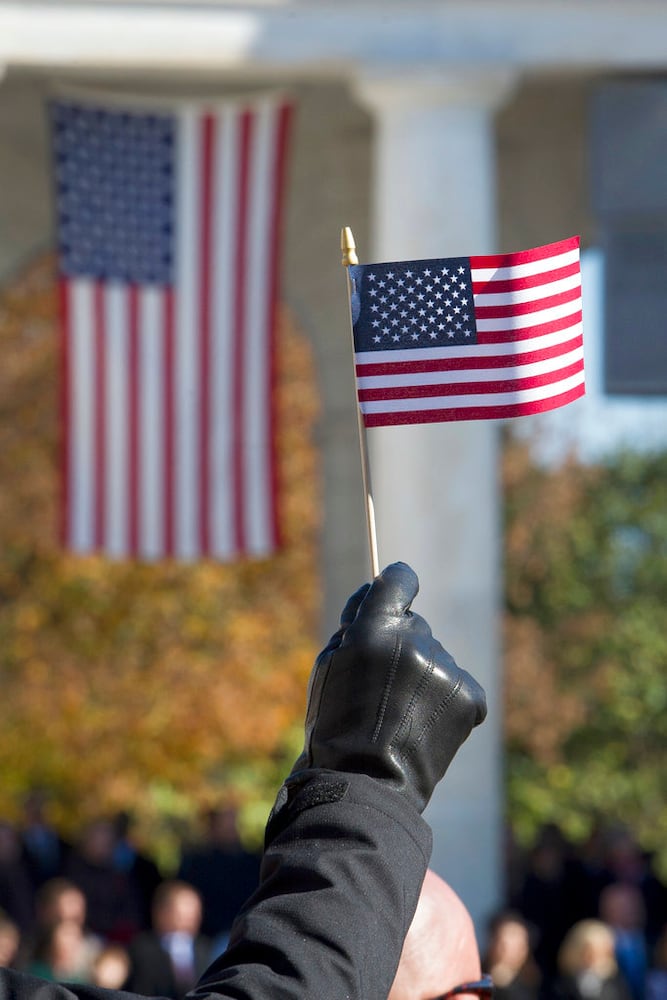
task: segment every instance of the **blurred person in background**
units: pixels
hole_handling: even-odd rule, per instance
[[[208,964],[211,950],[210,940],[200,933],[202,914],[201,897],[195,888],[180,880],[167,880],[159,886],[154,896],[152,911],[152,930],[138,935],[129,945],[130,965],[128,988],[137,993],[167,997],[178,1000],[193,987]]]
[[[130,970],[130,961],[128,952],[124,947],[118,944],[111,944],[103,947],[96,957],[91,969],[91,983],[96,986],[111,990],[121,990],[125,988]]]
[[[48,880],[62,874],[70,846],[59,834],[49,819],[48,812],[50,797],[44,789],[32,789],[23,799],[23,820],[21,837],[24,855],[34,886],[37,888]]]
[[[641,895],[644,915],[643,920],[643,931],[649,948],[653,947],[667,917],[667,888],[653,870],[651,858],[640,846],[631,831],[622,826],[617,826],[608,831],[605,858],[605,885],[620,883],[635,886]]]
[[[556,975],[558,950],[566,932],[579,917],[575,871],[571,848],[558,826],[550,822],[541,829],[534,844],[527,857],[527,869],[518,893],[510,902],[512,908],[518,910],[531,927],[535,929],[534,956],[546,983]]]
[[[32,955],[26,966],[26,971],[31,974],[50,981],[62,981],[82,984],[90,982],[90,962],[84,934],[80,925],[73,921],[62,921],[40,928],[37,934]]]
[[[116,833],[111,819],[97,818],[85,826],[69,856],[65,871],[67,878],[80,888],[86,900],[87,920],[90,930],[104,939],[126,944],[141,929],[141,906],[138,893],[128,873],[117,869],[114,862],[114,850],[116,846]]]
[[[603,817],[596,816],[586,838],[577,845],[574,862],[574,877],[572,881],[575,898],[576,918],[573,922],[584,919],[597,919],[600,893],[609,880],[609,873],[606,865],[608,834],[607,825]]]
[[[243,903],[258,885],[260,861],[259,855],[245,849],[239,836],[237,808],[231,803],[218,808],[210,809],[204,816],[205,828],[204,843],[184,852],[177,874],[178,878],[195,887],[200,894],[203,906],[202,932],[212,939],[218,939],[214,949],[219,953],[224,949],[234,918]]]
[[[646,978],[646,1000],[667,1000],[667,922],[663,928],[654,948],[650,965]]]
[[[17,926],[22,935],[29,934],[34,924],[34,889],[31,877],[24,860],[20,837],[15,827],[7,821],[0,821],[0,908]]]
[[[78,928],[76,967],[79,980],[83,982],[90,981],[92,965],[102,945],[101,939],[87,930],[87,904],[83,893],[74,883],[63,877],[57,877],[48,881],[41,886],[36,897],[36,928],[31,940],[27,941],[25,947],[28,963],[42,960],[45,939],[48,939],[51,929],[62,923],[71,924]],[[74,935],[70,939],[73,948]]]
[[[588,919],[576,923],[566,935],[559,951],[558,960],[559,975],[550,993],[554,1000],[632,1000],[627,982],[619,970],[615,955],[614,934],[606,924],[598,920]]]
[[[162,879],[159,869],[153,859],[139,849],[132,836],[133,817],[128,811],[119,811],[111,820],[115,836],[115,842],[113,850],[113,866],[117,872],[128,877],[133,887],[134,894],[138,904],[140,919],[140,929],[149,929],[153,896]]]
[[[630,988],[633,1000],[644,1000],[646,975],[648,967],[648,952],[645,934],[645,908],[643,895],[637,884],[618,882],[607,886],[601,893],[599,903],[599,914],[601,919],[611,927],[614,938],[615,955],[618,965]]]
[[[72,921],[83,928],[86,924],[87,906],[84,894],[74,883],[63,877],[58,877],[50,880],[42,885],[36,897],[36,915],[37,923],[42,926],[47,926],[64,921]]]
[[[0,911],[0,967],[8,968],[14,967],[18,957],[20,944],[20,933],[17,926],[4,912]]]
[[[529,926],[519,913],[509,910],[498,914],[489,922],[489,933],[484,965],[493,980],[497,1000],[537,1000],[540,993],[542,977],[532,952],[530,930]]]

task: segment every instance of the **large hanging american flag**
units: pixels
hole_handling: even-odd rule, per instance
[[[55,101],[51,108],[57,202],[61,311],[64,439],[62,536],[67,547],[79,553],[98,551],[116,557],[232,560],[244,556],[266,557],[278,546],[274,395],[275,367],[274,336],[281,206],[290,110],[286,101],[274,96],[213,106],[191,104],[150,109],[85,99]]]
[[[349,266],[358,399],[365,426],[513,417],[536,413],[561,406],[585,394],[579,238],[572,238],[529,251],[505,254]]]

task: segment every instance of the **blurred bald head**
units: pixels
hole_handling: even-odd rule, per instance
[[[481,972],[480,958],[472,918],[460,899],[447,883],[429,869],[426,874],[415,915],[405,940],[400,962],[388,1000],[432,1000],[448,990],[462,983],[479,979]]]

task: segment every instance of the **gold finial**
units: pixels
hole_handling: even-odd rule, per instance
[[[341,242],[342,260],[341,262],[344,266],[355,265],[359,263],[358,257],[356,251],[355,241],[350,227],[344,227],[341,232]]]

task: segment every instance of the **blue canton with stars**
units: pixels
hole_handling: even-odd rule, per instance
[[[448,258],[443,259],[355,265],[349,267],[355,352],[397,350],[470,344],[477,342],[469,258]]]
[[[142,113],[55,101],[51,106],[60,268],[64,276],[111,279],[140,284],[168,284],[172,281],[174,221],[174,166],[175,120],[171,115]]]

